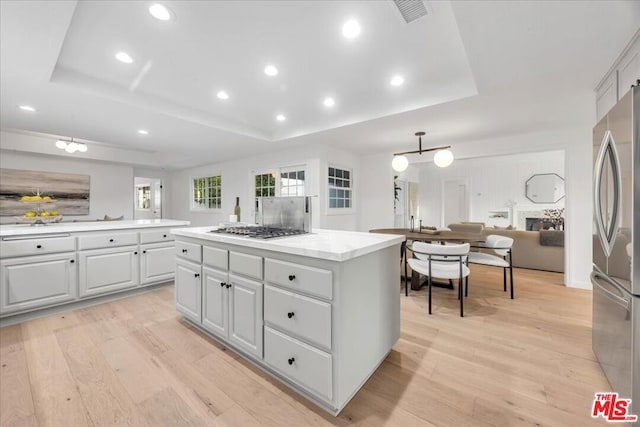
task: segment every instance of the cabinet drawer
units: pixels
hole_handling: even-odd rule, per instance
[[[127,232],[125,233],[110,233],[78,236],[78,241],[79,249],[82,250],[113,247],[135,245],[138,243],[138,232]]]
[[[175,252],[177,256],[186,259],[199,263],[201,262],[201,245],[197,244],[180,241],[176,241],[175,246]]]
[[[331,355],[265,326],[265,342],[264,346],[265,354],[265,362],[284,375],[320,397],[328,400],[332,400],[332,359]]]
[[[170,233],[168,229],[162,229],[158,230],[142,231],[140,233],[140,244],[163,242],[168,241],[175,241],[175,236]]]
[[[264,299],[264,315],[265,321],[287,332],[326,348],[331,349],[331,304],[325,302],[270,286],[266,284]]]
[[[295,290],[322,297],[328,299],[332,299],[332,271],[304,266],[287,262],[270,259],[265,259],[265,279],[270,282],[276,284]]]
[[[220,270],[227,271],[228,269],[228,251],[225,249],[221,249],[207,246],[203,246],[203,251],[202,255],[203,259],[203,264]]]
[[[6,241],[0,242],[0,251],[3,258],[8,258],[12,257],[36,255],[51,253],[75,251],[76,247],[75,242],[75,237],[68,236],[68,237],[47,237]]]
[[[229,270],[232,272],[260,280],[262,279],[262,257],[234,252],[229,252]]]

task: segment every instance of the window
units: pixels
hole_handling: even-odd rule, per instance
[[[300,167],[280,169],[280,190],[279,192],[280,196],[305,196],[305,170],[295,170],[298,169],[302,169]]]
[[[352,198],[352,172],[349,170],[341,169],[333,167],[328,167],[328,186],[329,190],[328,205],[330,209],[340,209],[351,208],[353,207]]]
[[[150,192],[151,188],[150,185],[140,185],[136,187],[136,209],[141,210],[148,210],[150,207]]]
[[[257,173],[255,173],[255,197],[261,197],[288,196],[304,196],[306,193],[305,166],[294,166]]]
[[[194,178],[192,182],[193,187],[192,190],[192,209],[221,209],[221,175],[215,176]]]
[[[276,192],[276,172],[268,172],[270,173],[255,174],[255,197],[262,197],[275,196]]]

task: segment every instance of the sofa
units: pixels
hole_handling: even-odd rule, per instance
[[[564,231],[527,231],[521,230],[486,227],[481,223],[458,223],[447,226],[453,231],[460,232],[480,233],[485,236],[492,234],[501,235],[515,239],[512,248],[513,263],[514,267],[559,272],[564,272],[565,249],[563,245],[564,239]],[[541,244],[541,241],[548,244],[548,245]]]

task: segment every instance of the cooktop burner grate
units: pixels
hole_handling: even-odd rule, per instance
[[[303,230],[286,228],[257,226],[240,226],[238,227],[227,227],[209,231],[212,233],[236,235],[242,237],[247,237],[259,239],[268,239],[280,237],[294,236],[297,235],[306,234],[307,232]]]

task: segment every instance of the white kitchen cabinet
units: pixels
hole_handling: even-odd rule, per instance
[[[73,300],[77,297],[77,287],[76,252],[68,252],[55,254],[4,259],[0,263],[0,314],[4,314],[30,310],[38,307],[55,305]]]
[[[176,258],[175,287],[175,297],[177,310],[191,320],[198,323],[202,323],[202,292],[201,265],[181,258]]]
[[[631,87],[640,77],[640,37],[636,37],[633,43],[630,44],[619,61],[617,66],[618,82],[618,99],[621,99],[629,91]]]
[[[121,247],[83,251],[79,251],[79,296],[84,297],[108,293],[138,286],[139,280],[139,254],[137,246],[125,246]]]
[[[194,247],[202,244],[202,262],[194,266],[192,271],[202,267],[202,322],[185,315],[190,321],[299,393],[333,414],[339,413],[383,361],[400,335],[400,293],[398,289],[399,265],[396,261],[402,239],[396,236],[322,230],[303,236],[265,241],[223,236],[210,233],[210,227],[201,227],[175,231],[177,255],[195,253]],[[177,273],[176,291],[180,290],[181,274]],[[178,310],[185,312],[178,301]]]
[[[248,352],[253,354],[259,358],[263,358],[263,287],[262,283],[240,277],[236,275],[230,274],[229,317],[229,337],[230,341]]]
[[[597,116],[596,121],[599,121],[618,101],[624,97],[631,87],[640,77],[640,32],[639,30],[623,51],[611,68],[598,85],[595,90],[596,94],[596,112]]]
[[[227,339],[229,334],[229,300],[228,296],[229,292],[227,287],[230,287],[228,280],[228,273],[216,270],[209,267],[203,266],[202,269],[203,279],[202,283],[203,297],[203,308],[202,323],[204,328],[222,338]]]
[[[145,286],[155,283],[168,281],[174,278],[175,270],[175,250],[173,242],[163,243],[141,245],[140,250],[140,285]]]
[[[59,305],[121,292],[127,292],[137,288],[170,281],[174,278],[175,267],[174,236],[170,231],[174,227],[189,225],[187,221],[162,220],[150,221],[127,221],[50,224],[46,227],[31,227],[4,225],[0,228],[0,261],[2,265],[2,294],[0,304],[0,322],[4,323],[5,319],[18,318],[22,313]],[[199,257],[197,249],[191,256]]]
[[[203,250],[203,259],[202,274],[203,302],[202,325],[205,329],[223,339],[231,342],[243,350],[262,359],[263,345],[263,284],[250,278],[262,278],[262,258],[255,256],[212,247],[204,245]],[[238,274],[227,271],[227,265]]]

